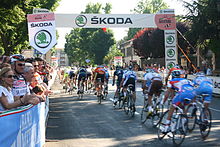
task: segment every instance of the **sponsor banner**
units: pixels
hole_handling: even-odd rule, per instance
[[[155,19],[156,24],[159,29],[164,30],[172,30],[176,29],[176,25],[175,14],[156,14]]]
[[[33,14],[45,13],[49,13],[50,11],[47,9],[38,8],[34,8],[33,10]]]
[[[15,147],[42,147],[45,142],[45,103],[41,103],[39,104],[34,106],[30,105],[22,107],[21,108],[8,111],[4,111],[4,112],[0,114],[0,131],[5,133],[1,133],[0,138],[0,146],[5,147],[10,147],[8,146]]]
[[[43,13],[41,14],[29,14],[27,15],[28,25],[29,40],[30,44],[33,48],[37,50],[43,54],[46,54],[56,43],[56,37],[55,22],[55,18],[54,13]]]
[[[177,54],[176,41],[177,43],[176,37],[177,39],[176,34],[176,30],[164,30],[164,34],[165,46],[165,60],[166,68],[169,69],[173,67],[177,64]]]
[[[154,20],[155,14],[57,14],[55,15],[56,21],[56,26],[59,27],[65,27],[84,28],[97,28],[116,27],[120,27],[139,28],[146,27],[151,28],[155,28],[157,27]]]
[[[117,66],[122,66],[123,65],[122,56],[115,56],[114,59],[114,65]]]

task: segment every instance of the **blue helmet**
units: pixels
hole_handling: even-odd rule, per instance
[[[149,73],[153,71],[151,68],[146,68],[145,72],[146,70],[146,73]]]
[[[201,71],[197,73],[196,74],[197,77],[201,76],[205,76],[204,72],[201,72]]]

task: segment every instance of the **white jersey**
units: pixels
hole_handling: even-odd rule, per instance
[[[146,73],[144,76],[144,80],[148,81],[146,82],[146,86],[149,87],[153,80],[162,81],[162,77],[159,75],[161,74],[155,73],[149,72],[151,73]]]
[[[133,79],[137,80],[137,76],[135,72],[133,71],[128,70],[128,71],[123,74],[123,80],[124,78],[126,82],[129,78],[135,78]]]

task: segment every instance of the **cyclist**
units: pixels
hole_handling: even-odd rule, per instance
[[[134,85],[133,86],[132,90],[134,93],[133,97],[132,97],[134,101],[134,112],[135,110],[136,93],[136,90],[135,92],[136,87],[135,84],[137,80],[137,76],[135,72],[133,71],[133,67],[131,66],[129,66],[127,71],[123,74],[122,80],[120,85],[121,89],[123,86],[123,89],[124,95],[122,96],[126,97],[127,86],[130,84]]]
[[[86,68],[87,72],[87,77],[88,85],[88,89],[91,89],[92,87],[91,82],[92,84],[92,67],[88,67]],[[90,86],[90,87],[89,88],[89,86]]]
[[[165,79],[165,85],[167,85],[168,80],[171,74],[171,77],[172,75],[171,79],[176,78],[176,76],[177,74],[179,78],[179,74],[180,76],[182,72],[178,64],[176,65],[172,68],[169,70],[168,74]]]
[[[173,98],[175,94],[175,90],[178,90],[178,87],[177,89],[179,81],[183,80],[185,78],[180,78],[181,74],[181,72],[177,70],[176,72],[172,72],[172,77],[173,79],[169,81],[169,83],[167,85],[167,91],[165,93],[164,97],[164,101],[161,103],[165,103],[169,96],[170,94],[171,98]]]
[[[96,88],[96,92],[97,94],[101,94],[102,95],[101,91],[102,92],[103,85],[105,80],[105,71],[104,66],[97,66],[95,70],[94,71],[94,81],[95,79],[94,83]],[[99,83],[99,78],[101,80]]]
[[[116,72],[115,70],[113,78],[113,82],[112,86],[114,86],[115,82],[115,78],[117,75],[117,80],[116,84],[117,88],[114,95],[114,99],[115,100],[116,97],[119,97],[118,92],[120,89],[120,84],[122,80],[123,75],[123,71],[120,66],[116,66]],[[114,101],[114,103],[115,106],[117,103],[117,101]]]
[[[84,83],[85,82],[87,81],[87,71],[85,67],[86,66],[81,66],[81,68],[77,71],[78,77],[78,89],[77,94],[79,94],[80,90],[80,83],[82,79]],[[86,90],[87,88],[87,83],[86,85]]]
[[[12,90],[13,96],[19,96],[20,98],[27,94],[30,94],[30,91],[23,75],[24,71],[25,63],[24,56],[19,54],[15,54],[15,55],[10,56],[10,62],[15,75],[14,78],[14,80]]]
[[[171,118],[175,109],[177,106],[183,108],[185,107],[183,106],[189,104],[196,95],[195,88],[194,90],[193,84],[192,82],[186,79],[181,79],[183,80],[178,81],[178,86],[177,84],[178,92],[175,96],[172,101],[172,104],[169,110],[166,122],[165,123],[166,126],[165,126],[164,130],[161,131],[165,133],[170,131]]]
[[[68,92],[69,91],[73,90],[74,87],[73,84],[75,84],[75,78],[76,74],[74,73],[74,69],[73,66],[69,72],[69,83],[68,81],[69,85],[68,83],[69,87],[69,88]]]
[[[197,95],[206,94],[207,94],[209,95],[205,97],[204,100],[204,107],[207,109],[208,108],[210,103],[212,99],[213,87],[213,83],[212,79],[209,79],[211,78],[204,76],[206,75],[202,72],[200,72],[196,74],[196,78],[193,81],[195,88],[196,86],[195,90]]]
[[[163,85],[162,81],[162,77],[157,73],[156,74],[155,70],[150,69],[146,69],[146,73],[147,72],[144,76],[143,87],[144,92],[146,89],[148,93],[148,112],[151,113],[153,112],[152,105],[152,98],[153,94],[154,94],[159,97],[161,93],[161,89]]]

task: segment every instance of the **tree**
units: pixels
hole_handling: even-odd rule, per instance
[[[138,14],[151,13],[156,13],[160,10],[163,9],[167,9],[168,7],[168,5],[162,0],[140,0],[138,3],[136,8],[134,8],[133,12]],[[143,28],[129,28],[128,35],[129,36],[125,39],[129,40],[132,39],[137,32]]]
[[[15,53],[20,53],[22,49],[25,49],[30,48],[28,41],[27,23],[26,18],[26,14],[31,14],[33,8],[44,8],[48,9],[52,11],[58,6],[58,1],[61,1],[59,0],[52,0],[48,1],[36,0],[23,1],[17,0],[16,1],[12,0],[3,0],[1,1],[0,12],[0,49],[4,50],[5,55],[9,55]]]
[[[104,63],[107,64],[111,64],[114,59],[115,56],[124,56],[122,52],[121,53],[121,49],[120,51],[116,46],[117,45],[113,45],[110,49],[108,53],[104,58]]]
[[[190,30],[187,36],[187,37],[196,47],[202,49],[200,50],[204,50],[205,54],[210,48],[216,55],[216,57],[220,57],[220,29],[217,28],[220,26],[219,22],[220,18],[220,13],[217,6],[219,1],[215,0],[197,0],[199,1],[195,1],[192,3],[184,2],[186,9],[188,9],[188,14],[184,17],[183,18],[187,20],[191,25]],[[220,66],[220,60],[217,58],[217,66],[220,70],[219,64]]]
[[[148,28],[141,30],[138,32],[137,33],[133,39],[133,46],[137,55],[144,57],[146,59],[148,59],[148,57],[153,58],[161,58],[165,56],[164,43],[164,31],[159,29],[153,28]],[[188,31],[188,27],[183,23],[177,23],[177,29],[183,34],[184,34]],[[179,34],[178,37],[178,43],[183,49],[187,49],[187,44],[184,40]],[[179,52],[180,55],[183,53]]]
[[[85,64],[85,59],[89,59],[96,64],[102,64],[105,56],[108,52],[109,48],[114,44],[115,44],[115,41],[113,37],[113,32],[107,28],[106,31],[101,30],[103,29],[97,28],[92,28],[88,29],[82,28],[76,28],[78,29],[73,29],[70,34],[66,36],[65,52],[67,53],[71,62],[77,62],[83,64]],[[86,7],[85,11],[82,13],[101,13],[101,10],[105,10],[103,11],[106,12],[110,13],[111,5],[106,3],[106,7],[102,7],[102,5],[98,3],[94,4],[89,3]]]
[[[191,42],[197,46],[202,46],[202,49],[206,50],[211,49],[214,53],[219,53],[220,43],[220,39],[219,35],[220,33],[218,29],[219,26],[220,14],[217,9],[217,1],[215,0],[200,0],[196,1],[192,2],[194,3],[189,3],[185,2],[185,6],[188,10],[188,14],[184,17],[183,18],[187,20],[191,25],[190,30],[187,36]]]

